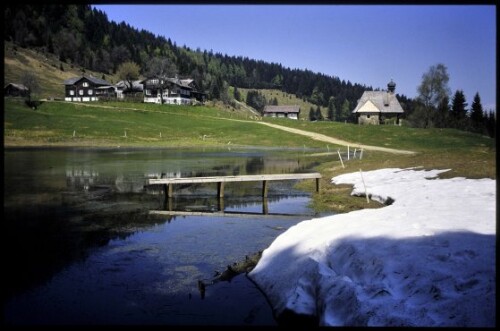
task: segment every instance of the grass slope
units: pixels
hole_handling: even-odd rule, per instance
[[[235,113],[208,106],[181,106],[117,102],[111,103],[87,103],[45,102],[35,111],[25,106],[21,100],[6,98],[4,102],[5,109],[4,120],[4,146],[152,146],[178,147],[183,146],[222,146],[233,145],[279,147],[302,147],[305,137],[293,135],[252,122],[247,115]],[[321,142],[310,141],[307,147],[321,147]]]
[[[257,89],[264,96],[268,102],[276,98],[278,102],[278,105],[300,105],[300,119],[308,121],[309,119],[309,112],[312,107],[316,112],[317,105],[313,104],[302,99],[296,97],[295,95],[286,93],[276,89]],[[241,100],[245,101],[247,97],[248,91],[256,89],[237,88],[240,92],[241,96]],[[328,110],[326,107],[320,107],[323,117],[327,119]],[[230,92],[232,93],[232,89]]]
[[[13,83],[22,83],[21,79],[24,72],[28,71],[33,73],[37,76],[41,90],[39,94],[39,98],[64,98],[64,90],[63,81],[69,78],[83,75],[92,75],[95,77],[102,78],[102,73],[86,70],[84,74],[81,67],[75,67],[65,62],[62,62],[52,54],[48,53],[43,53],[30,49],[26,49],[8,42],[4,42],[4,84]],[[119,80],[117,76],[105,74],[105,79],[111,83],[115,83]],[[64,71],[60,70],[62,65]]]

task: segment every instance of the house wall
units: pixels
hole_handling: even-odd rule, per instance
[[[378,125],[380,124],[380,119],[379,114],[375,113],[363,113],[358,115],[358,124],[365,125],[365,124]]]
[[[298,119],[298,114],[296,113],[285,113],[277,112],[274,112],[270,113],[266,113],[262,116],[267,117],[272,117],[285,118],[294,119]]]
[[[98,101],[100,99],[97,97],[65,97],[65,101],[80,102]]]
[[[93,83],[86,79],[82,79],[73,85],[65,85],[65,101],[76,101],[81,102],[92,101],[96,101],[99,99],[96,95],[96,87]]]
[[[190,92],[186,90],[176,89],[164,89],[162,94],[163,98],[163,104],[187,105],[191,105]],[[161,91],[158,87],[154,86],[148,86],[146,85],[144,89],[144,103],[154,103],[161,104],[161,99],[160,95]]]

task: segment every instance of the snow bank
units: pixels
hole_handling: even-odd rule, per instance
[[[368,209],[301,222],[281,235],[265,250],[259,263],[249,275],[267,295],[277,315],[289,309],[297,313],[319,316],[320,325],[343,326],[457,326],[494,327],[496,322],[495,309],[496,280],[495,261],[496,229],[495,225],[496,181],[489,179],[474,180],[462,178],[436,179],[436,175],[447,170],[383,169],[362,173],[370,199],[393,202],[388,206],[378,209]],[[354,184],[353,195],[365,195],[360,172],[338,176],[332,179],[333,184]]]

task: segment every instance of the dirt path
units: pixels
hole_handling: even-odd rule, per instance
[[[379,151],[397,154],[415,154],[415,152],[407,150],[402,150],[390,148],[383,147],[358,144],[327,136],[322,134],[312,132],[288,127],[269,123],[265,122],[257,122],[260,124],[264,125],[292,133],[301,135],[306,136],[312,139],[338,145],[354,147],[355,148],[361,148],[367,150]]]

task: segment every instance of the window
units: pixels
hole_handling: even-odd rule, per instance
[[[84,87],[88,87],[89,86],[88,82],[83,82],[82,86]]]
[[[91,88],[89,91],[88,89],[88,94],[91,95],[93,94],[93,90]]]
[[[69,95],[73,96],[75,93],[75,91],[74,90],[70,90],[69,93]]]
[[[83,95],[84,90],[83,92],[83,90],[79,90],[79,95]]]

